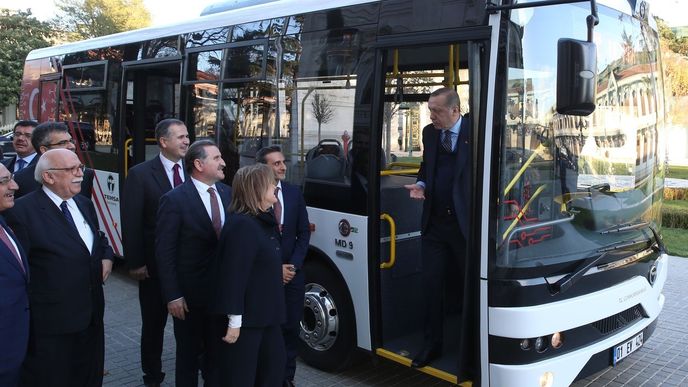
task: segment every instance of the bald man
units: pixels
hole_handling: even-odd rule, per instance
[[[113,253],[104,235],[99,229],[94,206],[90,200],[80,195],[84,166],[73,151],[65,149],[53,149],[43,154],[36,165],[35,178],[42,187],[19,199],[6,216],[20,243],[27,251],[31,276],[29,287],[29,301],[31,308],[31,340],[21,377],[21,385],[41,387],[102,386],[104,355],[104,334],[103,325],[104,301],[102,285],[112,270]]]

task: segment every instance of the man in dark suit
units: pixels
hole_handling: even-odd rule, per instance
[[[26,353],[29,334],[29,314],[28,285],[29,275],[27,257],[17,238],[6,224],[4,218],[0,215],[0,292],[2,300],[0,304],[0,340],[3,349],[0,353],[0,386],[16,387],[19,381],[21,365]],[[17,187],[10,172],[4,165],[0,164],[0,213],[14,206],[14,199],[13,194]]]
[[[460,272],[456,278],[463,279],[465,260],[466,240],[468,236],[468,218],[471,187],[470,123],[468,119],[460,114],[460,104],[458,94],[452,88],[441,88],[431,93],[428,103],[432,123],[423,129],[423,159],[415,184],[405,186],[413,199],[424,200],[421,224],[421,250],[423,258],[423,289],[425,293],[425,310],[424,345],[412,361],[412,367],[423,367],[436,358],[441,355],[443,341],[444,297],[444,279],[447,268],[457,266]]]
[[[164,119],[157,124],[155,131],[160,151],[159,155],[130,169],[124,185],[122,219],[124,253],[130,275],[139,281],[139,297],[142,321],[141,344],[141,362],[144,375],[143,379],[146,386],[159,386],[164,378],[161,361],[164,330],[167,319],[167,306],[162,297],[155,256],[155,230],[160,197],[176,186],[180,185],[186,178],[182,160],[187,151],[189,144],[188,132],[184,123],[176,119]]]
[[[104,359],[104,333],[103,324],[104,302],[102,285],[111,272],[113,253],[103,233],[99,231],[95,209],[91,201],[79,195],[83,173],[83,166],[74,152],[56,148],[45,153],[38,161],[36,171],[43,187],[18,200],[13,208],[7,212],[7,220],[29,257],[31,280],[29,286],[29,301],[31,308],[31,327],[29,348],[22,370],[21,385],[39,387],[102,386]]]
[[[11,173],[16,173],[21,170],[30,165],[35,165],[37,160],[36,155],[36,151],[32,143],[32,133],[34,129],[38,124],[37,122],[28,120],[21,120],[14,125],[13,132],[13,145],[16,155],[2,161],[2,162]]]
[[[276,195],[278,199],[274,206],[275,215],[281,231],[281,244],[283,268],[283,277],[287,316],[283,329],[287,358],[284,382],[284,386],[293,386],[296,364],[300,325],[300,321],[303,313],[305,286],[302,268],[309,244],[310,234],[310,226],[305,202],[302,193],[299,188],[285,182],[287,167],[285,163],[285,158],[279,146],[273,146],[260,149],[256,155],[256,161],[271,166],[276,179]]]
[[[19,198],[39,188],[40,184],[36,181],[35,176],[36,160],[40,159],[40,155],[51,149],[67,149],[75,152],[76,148],[68,128],[64,123],[54,122],[47,122],[39,125],[34,129],[31,137],[32,149],[36,149],[36,156],[31,163],[21,170],[17,172],[14,177],[19,187],[15,194],[15,198]],[[93,185],[94,173],[93,169],[85,168],[80,194],[90,199]]]
[[[185,163],[190,179],[161,197],[156,228],[156,257],[162,294],[169,313],[173,316],[176,345],[176,387],[198,386],[199,357],[204,360],[203,373],[206,387],[217,386],[214,369],[217,364],[215,347],[226,330],[223,318],[210,313],[208,304],[213,293],[211,286],[219,236],[231,198],[231,188],[220,182],[224,177],[225,163],[217,146],[211,140],[201,140],[191,145],[185,157]]]

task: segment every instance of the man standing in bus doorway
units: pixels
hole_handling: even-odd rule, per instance
[[[304,198],[299,188],[285,182],[287,167],[285,163],[285,158],[279,146],[271,146],[259,150],[256,155],[256,161],[271,166],[276,179],[276,187],[275,194],[278,200],[273,207],[275,216],[281,232],[282,267],[287,317],[282,327],[287,356],[284,380],[284,387],[294,386],[294,379],[301,317],[303,313],[305,287],[304,276],[302,269],[310,238],[310,226]]]
[[[76,147],[73,139],[66,124],[58,122],[46,122],[37,126],[33,131],[31,140],[33,148],[37,150],[37,155],[34,160],[38,160],[44,153],[51,149],[67,149],[76,152]],[[15,194],[15,198],[17,199],[39,188],[40,184],[36,180],[34,174],[35,173],[36,163],[34,162],[15,174],[15,180],[19,186]],[[87,167],[84,171],[80,194],[86,198],[91,199],[94,176],[94,170]]]
[[[432,124],[426,126],[423,130],[423,158],[415,184],[405,186],[413,199],[424,200],[421,224],[422,279],[425,305],[424,344],[413,360],[411,365],[417,368],[424,367],[441,355],[443,342],[444,296],[445,275],[448,267],[455,267],[458,260],[460,284],[464,284],[466,240],[468,236],[468,219],[471,184],[470,155],[470,126],[468,117],[461,117],[459,96],[454,89],[444,87],[431,93],[428,102]]]
[[[39,124],[37,122],[29,120],[21,120],[14,125],[12,142],[16,155],[2,161],[2,162],[11,173],[16,173],[21,170],[30,165],[34,166],[37,160],[36,155],[36,151],[31,143],[33,129]]]
[[[124,185],[122,219],[123,244],[125,257],[131,277],[139,281],[139,298],[142,322],[141,339],[141,364],[144,375],[143,379],[146,386],[160,386],[165,375],[162,371],[161,357],[163,346],[164,330],[167,319],[167,306],[162,297],[155,256],[155,231],[160,197],[175,187],[181,185],[187,178],[182,161],[189,146],[188,130],[182,121],[175,119],[165,119],[156,124],[155,133],[160,151],[159,155],[130,169]]]
[[[99,229],[95,208],[90,200],[78,195],[84,167],[74,152],[62,148],[46,152],[36,164],[36,177],[43,187],[18,200],[13,208],[7,211],[7,222],[14,231],[22,246],[27,250],[31,279],[29,283],[30,323],[30,337],[27,355],[22,368],[20,386],[25,387],[97,387],[102,385],[104,360],[104,299],[103,284],[110,274],[113,263],[113,253],[104,234]]]
[[[177,387],[198,387],[198,371],[203,368],[204,387],[216,387],[219,383],[216,371],[219,340],[226,332],[226,321],[223,316],[212,314],[208,308],[214,293],[213,284],[218,239],[227,215],[226,210],[231,200],[231,188],[220,182],[224,177],[225,163],[217,146],[211,140],[199,140],[190,146],[184,160],[191,179],[161,197],[156,230],[156,257],[162,293],[169,313],[173,316],[176,345],[175,379]]]
[[[0,353],[0,386],[11,387],[16,387],[19,381],[21,365],[26,354],[29,335],[29,311],[28,288],[29,274],[27,258],[23,249],[15,235],[5,222],[4,218],[0,214],[0,292],[2,299],[0,303],[0,342],[2,346]],[[17,187],[12,175],[4,165],[0,163],[0,213],[14,206],[14,198],[13,194]]]

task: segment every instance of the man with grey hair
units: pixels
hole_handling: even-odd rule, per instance
[[[76,152],[76,147],[73,139],[66,124],[59,122],[45,122],[35,127],[32,134],[31,142],[37,153],[37,160],[44,153],[51,149],[67,149]],[[15,174],[15,180],[19,186],[18,190],[15,193],[15,198],[19,198],[39,188],[40,184],[35,174],[36,164],[34,161]],[[84,170],[84,176],[82,181],[80,194],[90,199],[92,191],[94,176],[94,171],[88,168]]]
[[[95,209],[91,201],[79,195],[84,167],[74,152],[66,149],[48,150],[36,163],[36,177],[43,187],[16,201],[15,207],[7,212],[7,221],[28,253],[31,278],[29,285],[29,302],[31,309],[31,341],[21,375],[21,386],[102,386],[104,359],[104,330],[103,326],[104,300],[102,285],[112,271],[113,253],[104,234],[99,229]]]
[[[157,124],[155,131],[160,151],[159,155],[130,169],[124,185],[122,200],[122,221],[124,254],[131,276],[139,281],[139,299],[142,319],[141,340],[141,363],[144,374],[143,379],[146,386],[159,386],[164,378],[161,359],[163,344],[164,330],[167,319],[167,306],[162,297],[155,256],[155,232],[159,200],[162,195],[185,181],[186,177],[182,161],[189,146],[188,130],[182,121],[175,119],[164,119]]]
[[[161,197],[156,228],[156,257],[163,298],[166,303],[168,311],[174,318],[174,331],[176,342],[176,363],[175,374],[177,387],[196,387],[198,383],[198,370],[202,369],[206,387],[218,386],[215,372],[217,352],[216,347],[220,344],[219,337],[223,336],[226,326],[224,319],[211,313],[208,304],[214,295],[211,286],[219,235],[227,215],[226,210],[231,200],[231,188],[220,182],[224,177],[225,163],[217,146],[211,140],[200,140],[190,146],[185,158],[185,164],[190,178]],[[199,359],[203,360],[203,364],[199,364]]]

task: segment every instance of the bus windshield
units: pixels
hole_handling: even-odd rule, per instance
[[[629,22],[630,16],[600,6],[600,22],[594,31],[597,50],[596,112],[584,117],[561,115],[556,112],[557,40],[565,37],[584,38],[586,34],[584,21],[590,9],[583,5],[555,6],[512,11],[508,38],[506,95],[500,151],[496,263],[497,267],[532,269],[540,275],[553,274],[552,268],[600,254],[606,246],[625,241],[647,240],[650,245],[661,193],[663,174],[658,150],[663,148],[657,127],[663,125],[663,107],[651,95],[662,92],[655,48],[656,33]]]

